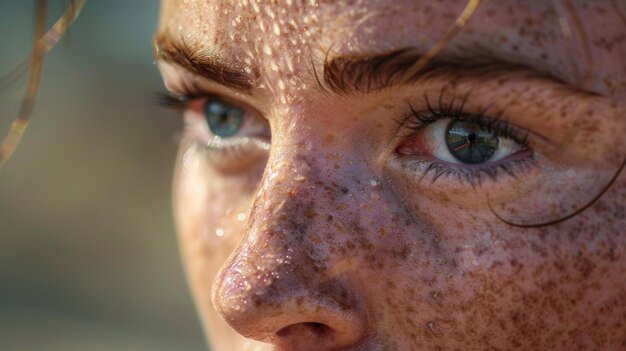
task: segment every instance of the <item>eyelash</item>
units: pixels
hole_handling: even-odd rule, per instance
[[[448,104],[443,102],[444,92],[441,92],[435,106],[432,104],[427,95],[423,95],[426,108],[425,112],[418,110],[408,101],[410,112],[407,116],[398,122],[399,131],[405,131],[401,137],[401,145],[416,137],[429,125],[442,119],[449,119],[457,121],[474,123],[487,131],[495,133],[498,137],[511,139],[521,147],[524,154],[510,160],[497,163],[493,165],[472,167],[452,166],[446,163],[414,158],[413,162],[423,165],[427,164],[426,169],[421,171],[420,181],[424,180],[428,175],[432,175],[431,183],[435,183],[439,179],[443,177],[455,177],[461,182],[467,182],[473,187],[482,185],[484,177],[488,178],[495,183],[502,172],[517,179],[517,170],[526,171],[531,166],[537,166],[533,151],[529,144],[529,133],[500,118],[501,114],[490,116],[486,115],[487,108],[475,114],[467,113],[464,108],[469,98],[469,93],[459,99],[453,96]]]
[[[159,106],[176,110],[183,111],[188,107],[190,102],[196,99],[203,98],[221,100],[218,96],[204,92],[194,84],[185,83],[182,84],[182,88],[180,92],[158,91],[154,93],[154,100]]]

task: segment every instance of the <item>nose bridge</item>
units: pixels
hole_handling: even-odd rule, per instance
[[[320,205],[316,200],[321,195],[319,185],[321,181],[310,163],[300,155],[294,154],[290,157],[284,157],[269,164],[249,218],[248,228],[243,241],[223,270],[222,275],[228,275],[224,283],[233,282],[234,286],[229,287],[228,296],[241,299],[241,303],[258,303],[259,298],[268,299],[268,295],[279,296],[277,289],[290,289],[294,291],[307,291],[315,283],[316,271],[322,269],[326,258],[323,242],[319,238],[319,228],[315,228],[323,215],[320,211]],[[244,288],[245,296],[235,292],[240,288]]]
[[[288,326],[310,324],[327,326],[331,330],[343,330],[344,339],[334,337],[322,339],[332,341],[329,347],[352,342],[361,337],[365,328],[366,314],[359,298],[342,278],[325,270],[330,260],[330,243],[321,238],[328,236],[326,221],[331,214],[333,204],[331,191],[341,194],[341,189],[324,170],[315,165],[315,161],[297,152],[290,152],[270,160],[249,219],[247,232],[236,251],[222,270],[214,284],[213,299],[217,310],[228,323],[244,336],[266,341],[271,340]],[[319,336],[319,328],[315,327],[315,334]],[[322,174],[328,175],[325,180]]]

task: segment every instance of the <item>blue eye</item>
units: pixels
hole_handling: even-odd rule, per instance
[[[488,130],[476,123],[457,121],[451,121],[446,131],[446,144],[450,152],[458,161],[468,164],[480,164],[489,160],[495,153],[499,145],[499,138],[497,133]]]
[[[212,133],[222,138],[227,138],[236,134],[241,130],[246,112],[240,108],[232,106],[224,102],[216,101],[207,101],[204,107],[205,118]]]

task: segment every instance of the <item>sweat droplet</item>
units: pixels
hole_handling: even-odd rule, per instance
[[[245,221],[246,219],[246,215],[243,213],[239,213],[237,216],[237,220],[241,222]]]
[[[434,321],[430,321],[427,323],[427,327],[432,331],[435,327],[435,323]]]
[[[217,228],[215,231],[216,236],[221,237],[225,236],[224,235],[224,229],[222,228]]]

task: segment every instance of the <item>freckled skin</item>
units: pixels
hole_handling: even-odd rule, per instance
[[[622,173],[606,194],[591,208],[567,222],[544,228],[530,229],[510,227],[493,216],[481,191],[489,189],[496,200],[545,198],[545,203],[584,204],[602,185],[582,180],[609,180],[625,151],[626,97],[623,86],[626,77],[625,6],[607,1],[571,1],[584,26],[570,25],[570,32],[584,31],[585,43],[578,36],[564,37],[559,19],[572,19],[571,7],[524,1],[490,2],[481,6],[462,33],[445,49],[454,54],[474,45],[503,58],[513,54],[518,63],[534,63],[569,83],[597,93],[596,97],[569,90],[561,96],[548,83],[511,75],[479,83],[461,77],[399,90],[392,96],[379,93],[367,96],[329,97],[317,87],[310,60],[322,60],[329,47],[334,53],[377,52],[411,46],[424,51],[431,47],[464,8],[464,1],[305,1],[164,1],[160,29],[229,56],[246,67],[259,66],[262,80],[254,98],[272,129],[272,147],[268,156],[239,173],[224,175],[192,147],[182,146],[175,185],[175,215],[189,280],[213,350],[371,350],[624,350],[626,345],[626,176]],[[535,169],[516,182],[510,178],[475,189],[446,178],[440,182],[417,181],[413,167],[396,159],[389,137],[397,125],[380,116],[398,117],[402,100],[439,91],[443,88],[474,91],[468,107],[478,109],[494,100],[504,104],[517,125],[545,133],[559,141],[558,147],[538,148],[552,167]],[[570,168],[575,176],[558,178]],[[371,100],[389,104],[371,106]],[[570,179],[557,184],[552,179]]]

